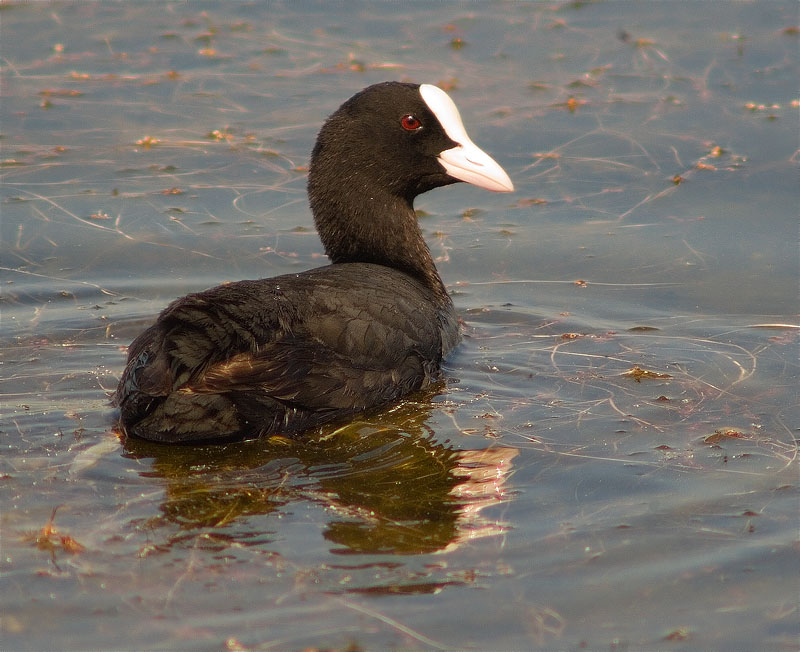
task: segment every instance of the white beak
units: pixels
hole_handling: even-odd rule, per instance
[[[497,192],[510,192],[514,190],[513,183],[500,165],[485,152],[475,145],[468,136],[462,122],[456,105],[446,93],[437,87],[429,84],[422,84],[419,89],[423,99],[439,121],[449,138],[459,144],[455,147],[443,151],[438,155],[438,160],[450,176],[485,189]]]

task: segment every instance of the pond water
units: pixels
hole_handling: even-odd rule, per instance
[[[2,649],[727,649],[796,649],[798,633],[798,544],[797,116],[798,38],[796,2],[721,3],[625,2],[481,3],[7,2],[0,6],[2,25],[2,572]],[[464,323],[464,341],[448,360],[442,385],[389,409],[295,443],[278,440],[190,448],[121,440],[109,400],[124,364],[126,347],[171,299],[230,280],[276,275],[325,264],[304,196],[307,156],[323,118],[357,90],[387,78],[440,84],[455,98],[472,138],[507,169],[518,190],[501,196],[460,184],[423,195],[417,202],[422,227]]]

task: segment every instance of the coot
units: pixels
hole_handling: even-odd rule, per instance
[[[414,197],[433,188],[464,181],[496,192],[513,191],[512,182],[500,166],[469,139],[453,100],[434,85],[387,82],[367,87],[346,102],[324,123],[312,153],[307,189],[316,226],[331,265],[296,274],[236,282],[178,298],[132,343],[115,398],[125,434],[161,442],[213,442],[273,435],[296,436],[315,426],[395,401],[409,392],[425,387],[438,375],[442,358],[459,340],[458,318],[420,231],[413,208]]]

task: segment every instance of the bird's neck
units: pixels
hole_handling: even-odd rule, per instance
[[[411,200],[384,190],[378,191],[353,179],[353,183],[341,184],[335,188],[317,186],[314,175],[309,176],[309,196],[316,226],[326,253],[334,264],[359,262],[379,264],[396,269],[413,277],[425,285],[443,307],[451,302],[417,222],[417,218]]]

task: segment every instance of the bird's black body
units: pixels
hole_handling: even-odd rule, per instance
[[[119,392],[122,420],[129,434],[162,441],[194,441],[252,437],[277,433],[291,437],[319,424],[398,399],[409,392],[424,387],[436,376],[442,357],[458,340],[457,318],[449,301],[438,307],[429,289],[409,276],[381,265],[353,263],[323,267],[299,274],[230,284],[181,298],[168,307],[154,324],[134,341]]]
[[[309,175],[309,196],[318,231],[333,264],[297,274],[232,283],[180,298],[165,309],[156,322],[132,343],[116,396],[125,433],[162,442],[208,442],[279,434],[293,437],[312,427],[396,400],[409,392],[425,387],[438,375],[442,358],[459,339],[457,316],[418,227],[412,205],[416,194],[460,180],[444,170],[436,155],[460,145],[450,138],[416,85],[389,82],[367,88],[344,104],[323,126],[313,153]],[[413,130],[406,116],[414,116],[423,127]]]

